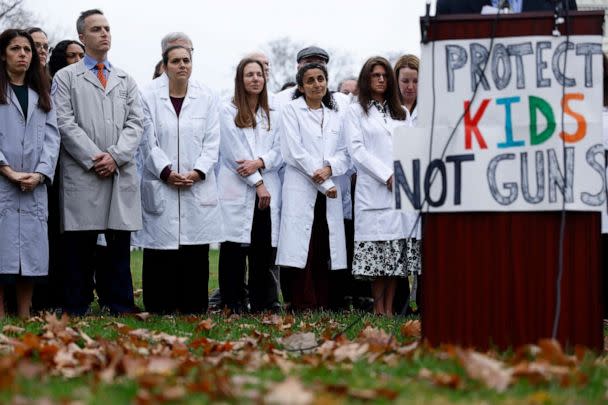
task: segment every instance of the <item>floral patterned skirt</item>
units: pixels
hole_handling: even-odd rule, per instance
[[[403,239],[387,241],[369,241],[355,242],[354,256],[352,267],[352,273],[355,278],[360,279],[373,279],[377,277],[384,277],[388,276],[397,277],[406,277],[410,274],[421,274],[421,268],[420,241],[414,238]]]

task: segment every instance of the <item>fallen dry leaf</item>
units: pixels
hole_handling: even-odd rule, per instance
[[[20,334],[26,331],[25,330],[24,328],[12,325],[8,324],[10,325],[6,325],[2,328],[2,332],[8,334]]]
[[[512,371],[506,368],[503,363],[486,355],[470,350],[464,351],[458,348],[457,356],[470,378],[480,381],[487,387],[495,390],[498,392],[504,392],[512,382]]]
[[[309,390],[306,390],[300,380],[294,377],[290,377],[282,382],[272,386],[268,394],[264,398],[264,402],[268,404],[291,405],[306,405],[312,403],[314,396]]]
[[[145,321],[149,318],[150,318],[151,314],[148,312],[141,312],[134,314],[135,318]]]
[[[431,382],[432,383],[437,386],[445,387],[455,389],[459,389],[463,387],[463,383],[460,377],[456,374],[449,374],[442,372],[433,372],[425,368],[421,368],[418,374],[418,377]]]
[[[209,318],[202,321],[197,325],[196,330],[197,332],[204,331],[210,331],[213,327],[215,325],[211,319]]]
[[[280,339],[280,343],[284,346],[286,350],[295,351],[309,352],[318,347],[315,334],[312,332],[307,332],[305,333],[296,333],[292,335]]]
[[[421,335],[421,324],[420,320],[408,320],[402,325],[400,329],[402,336],[406,337],[410,337],[419,338]]]
[[[347,360],[355,362],[368,352],[369,346],[367,343],[362,344],[356,343],[349,343],[341,346],[334,350],[333,355],[336,362],[341,362]]]

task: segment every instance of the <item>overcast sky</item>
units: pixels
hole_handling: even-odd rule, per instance
[[[77,39],[75,22],[80,12],[92,8],[101,8],[110,22],[113,38],[109,59],[134,77],[141,87],[151,80],[154,66],[160,58],[160,40],[164,34],[173,31],[184,31],[192,38],[195,50],[193,76],[217,91],[231,88],[236,64],[246,53],[263,47],[268,41],[287,36],[296,41],[349,52],[358,64],[371,55],[392,51],[420,54],[419,16],[424,14],[426,0],[309,0],[302,2],[290,0],[222,0],[218,1],[190,0],[106,0],[102,1],[84,0],[26,0],[26,6],[37,14],[44,23],[42,28],[61,33],[60,39]]]

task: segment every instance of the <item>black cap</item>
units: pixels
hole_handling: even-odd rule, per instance
[[[327,64],[329,61],[329,56],[327,52],[321,48],[315,46],[312,46],[301,49],[297,54],[297,62],[299,63],[302,59],[312,57],[317,57],[323,59]]]

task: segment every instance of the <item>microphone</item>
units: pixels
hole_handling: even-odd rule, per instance
[[[427,44],[429,42],[428,37],[428,32],[430,25],[430,14],[431,0],[427,0],[425,8],[426,8],[425,16],[424,21],[421,27],[421,41],[423,44]]]
[[[562,0],[551,0],[554,4],[554,26],[552,34],[554,36],[562,36],[558,26],[564,23],[565,21],[564,17],[565,13]]]

